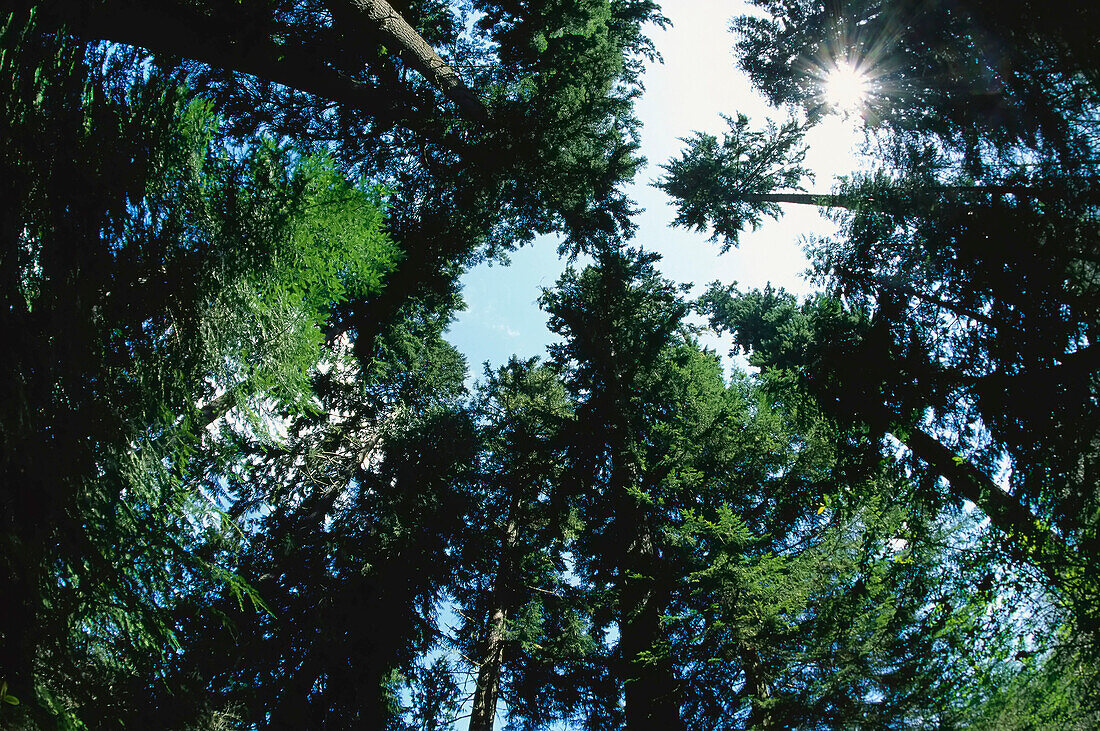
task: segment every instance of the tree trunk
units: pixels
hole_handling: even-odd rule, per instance
[[[494,724],[505,639],[506,610],[500,606],[495,606],[492,610],[478,673],[468,731],[492,731]]]
[[[39,8],[53,23],[67,27],[85,39],[112,41],[185,58],[250,75],[398,121],[408,126],[417,116],[415,96],[356,81],[346,72],[335,67],[328,56],[333,50],[319,43],[308,46],[285,45],[262,33],[240,32],[249,25],[242,21],[241,28],[228,27],[222,16],[212,17],[206,8],[179,3],[153,2],[149,0],[111,0],[105,3],[92,3],[80,0],[54,0]],[[390,41],[412,68],[457,105],[470,118],[481,122],[488,117],[482,104],[432,48],[383,0],[342,0],[345,5],[368,26]],[[219,2],[219,12],[227,11],[225,4]]]
[[[486,636],[481,655],[470,720],[469,731],[493,731],[504,650],[507,614],[513,603],[514,587],[517,580],[513,554],[518,540],[518,526],[517,517],[520,507],[519,493],[513,493],[509,508],[508,515],[495,577]]]
[[[809,205],[821,207],[838,207],[849,208],[854,207],[848,197],[830,194],[796,193],[769,193],[767,194],[744,194],[736,196],[736,200],[748,203],[761,204],[786,204]]]
[[[916,429],[909,433],[905,439],[894,436],[937,473],[946,479],[957,495],[975,504],[990,520],[995,527],[1009,538],[1012,545],[1022,553],[1059,588],[1064,588],[1065,580],[1064,572],[1073,554],[1063,538],[1046,525],[1027,508],[976,468],[967,460],[960,457],[926,432]]]
[[[386,38],[392,40],[402,51],[402,58],[428,81],[461,109],[469,118],[481,121],[487,120],[487,113],[481,102],[468,88],[457,74],[415,30],[402,17],[397,11],[384,0],[344,0],[347,4],[355,8],[370,25]]]
[[[667,596],[651,576],[631,576],[634,572],[628,569],[622,581],[620,593],[620,636],[619,649],[625,665],[626,731],[674,731],[685,728],[679,714],[679,691],[671,659],[663,646],[664,634],[660,619],[667,604]],[[652,568],[657,558],[652,531],[640,527],[637,539],[630,549],[628,565]]]
[[[18,565],[8,556],[0,556],[7,563],[15,564],[1,574],[4,586],[0,600],[0,681],[7,682],[7,692],[19,700],[29,711],[36,706],[33,661],[36,645],[33,635],[39,619],[37,608],[39,602],[38,581],[38,571],[41,559],[37,557],[28,557],[24,554],[14,560],[24,559],[24,565]],[[11,707],[0,707],[0,714],[12,711]],[[2,536],[13,543],[12,537]]]
[[[666,643],[661,618],[668,606],[668,590],[656,574],[660,558],[656,541],[656,535],[649,512],[630,492],[630,487],[640,484],[639,470],[631,456],[621,454],[613,456],[612,490],[619,504],[616,514],[616,535],[623,540],[629,540],[619,571],[619,652],[624,666],[626,731],[678,731],[685,728],[680,716],[680,691]]]
[[[771,695],[771,691],[760,656],[756,651],[744,645],[740,653],[743,671],[745,676],[745,685],[744,690],[748,694],[750,702],[750,712],[746,722],[746,728],[756,731],[766,731],[775,727],[768,701]]]
[[[784,204],[807,205],[829,208],[888,210],[886,203],[897,191],[884,191],[884,196],[849,194],[832,194],[784,192],[759,194],[743,194],[734,196],[735,200],[758,204]],[[1051,195],[1052,190],[1025,186],[978,185],[976,186],[946,186],[925,188],[914,191],[915,195],[966,194],[1007,194],[1035,198]]]

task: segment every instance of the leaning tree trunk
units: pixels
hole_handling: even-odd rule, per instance
[[[860,209],[880,211],[890,210],[892,201],[896,206],[899,190],[888,190],[878,194],[845,193],[833,194],[786,192],[764,193],[748,193],[735,195],[735,200],[754,204],[785,204],[808,205],[826,208]],[[1009,194],[1022,197],[1034,198],[1057,197],[1057,193],[1042,187],[991,185],[977,185],[975,186],[936,186],[913,190],[912,194],[917,197],[923,196],[927,197],[945,195],[982,194],[986,195]]]
[[[971,502],[989,518],[992,525],[1005,535],[1012,546],[1028,558],[1058,588],[1067,589],[1067,571],[1071,566],[1075,551],[1054,531],[1015,497],[1005,491],[969,461],[959,456],[928,433],[917,428],[908,433],[894,436],[917,457],[928,464],[933,471],[945,478],[955,494]]]
[[[366,22],[384,37],[390,39],[402,52],[402,58],[430,83],[452,101],[471,118],[481,120],[486,119],[486,111],[480,100],[473,94],[458,75],[397,11],[384,0],[345,0],[347,4],[355,8]]]
[[[234,5],[223,2],[206,4],[150,0],[110,0],[101,3],[88,0],[50,0],[35,6],[43,18],[88,40],[111,41],[187,58],[219,68],[244,73],[407,124],[412,124],[416,102],[414,95],[381,88],[353,79],[352,70],[335,67],[331,49],[320,43],[292,46],[263,33],[248,33],[254,19],[244,15],[234,27]],[[387,40],[410,67],[456,104],[468,118],[481,121],[488,117],[483,104],[431,47],[385,0],[334,0],[328,4],[343,17]]]

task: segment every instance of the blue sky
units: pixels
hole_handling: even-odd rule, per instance
[[[666,277],[678,282],[693,282],[698,289],[715,280],[753,288],[769,282],[803,294],[810,287],[800,276],[807,266],[800,240],[807,234],[829,232],[830,224],[807,206],[789,206],[782,219],[744,237],[740,248],[724,254],[702,234],[668,227],[676,213],[668,197],[650,184],[661,175],[660,165],[678,154],[684,144],[679,140],[697,130],[719,135],[726,126],[720,114],[746,113],[756,124],[768,117],[783,119],[785,112],[769,108],[734,65],[729,19],[745,11],[744,3],[727,0],[666,0],[662,6],[673,27],[650,32],[665,63],[650,65],[645,76],[646,92],[636,108],[643,125],[642,154],[650,161],[627,191],[644,211],[637,216],[637,243],[664,256],[660,266]],[[545,237],[511,255],[511,266],[481,265],[462,278],[467,308],[453,325],[447,338],[467,356],[472,378],[481,378],[482,364],[501,365],[513,354],[523,357],[543,356],[552,336],[546,329],[546,316],[536,305],[542,287],[552,287],[566,264],[558,259],[556,241]],[[829,189],[834,175],[849,172],[854,166],[852,150],[859,137],[855,122],[832,116],[810,134],[807,162],[817,175],[813,190]],[[729,347],[710,337],[704,341],[724,354]]]

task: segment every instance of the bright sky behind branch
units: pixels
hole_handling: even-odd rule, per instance
[[[809,206],[787,206],[779,222],[767,221],[758,232],[744,234],[740,248],[722,255],[705,234],[669,228],[676,210],[666,194],[650,185],[662,174],[659,166],[678,154],[684,145],[680,139],[698,130],[720,136],[727,127],[721,115],[746,114],[759,126],[767,116],[781,121],[787,113],[769,107],[735,66],[731,48],[736,38],[728,31],[730,18],[747,11],[742,3],[719,0],[666,0],[662,10],[674,25],[666,30],[650,32],[665,63],[650,65],[644,78],[646,90],[636,109],[643,124],[642,153],[649,161],[628,193],[644,211],[634,218],[639,226],[635,242],[664,256],[659,265],[665,276],[677,282],[694,282],[697,294],[710,281],[737,282],[744,288],[762,287],[769,282],[799,293],[809,292],[809,285],[801,276],[808,266],[802,250],[802,236],[830,232],[833,226]],[[514,354],[522,357],[543,356],[552,335],[546,328],[546,316],[536,305],[542,287],[553,287],[566,263],[557,258],[557,242],[547,237],[512,254],[510,267],[483,265],[468,272],[462,280],[468,308],[452,327],[447,338],[468,357],[472,378],[480,378],[483,361],[496,368]],[[808,135],[809,151],[806,164],[817,173],[815,183],[805,183],[811,190],[824,191],[832,187],[834,176],[848,173],[856,165],[853,150],[860,137],[856,115],[828,117]],[[724,355],[729,346],[708,337],[703,341]]]

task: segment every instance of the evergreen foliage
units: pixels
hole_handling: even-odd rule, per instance
[[[207,103],[191,97],[179,79],[154,69],[122,79],[134,62],[115,48],[93,53],[62,36],[40,33],[33,14],[10,13],[3,28],[6,92],[4,121],[3,330],[13,334],[3,352],[3,596],[0,628],[5,681],[28,715],[43,707],[60,714],[93,703],[104,723],[125,707],[127,677],[146,671],[179,644],[171,615],[192,582],[220,576],[240,595],[254,592],[197,551],[205,534],[220,531],[219,509],[196,486],[190,465],[205,425],[200,404],[227,388],[242,405],[255,396],[300,408],[309,405],[309,375],[320,353],[321,330],[334,303],[377,292],[399,254],[381,230],[380,199],[368,189],[349,183],[327,159],[301,157],[290,148],[260,141],[232,155],[214,141],[216,122]]]
[[[45,0],[34,4],[47,21],[87,39],[115,41],[154,51],[161,65],[184,72],[195,89],[214,101],[225,132],[237,142],[261,134],[294,140],[305,151],[330,151],[347,167],[390,190],[389,232],[405,253],[382,292],[368,304],[349,302],[340,312],[343,329],[363,336],[364,358],[374,336],[391,321],[408,297],[449,296],[463,267],[485,255],[501,255],[541,234],[560,231],[573,251],[632,229],[633,205],[620,188],[638,168],[637,127],[631,104],[640,91],[641,64],[655,55],[642,26],[665,23],[653,0],[622,0],[446,3],[433,0],[399,3],[402,16],[460,74],[485,111],[485,118],[474,120],[450,104],[438,104],[435,91],[406,53],[362,23],[361,3],[350,0],[218,3]]]
[[[654,50],[642,28],[666,22],[651,0],[294,1],[45,0],[12,3],[0,16],[0,480],[0,727],[17,729],[448,728],[586,729],[1089,728],[1097,724],[1097,502],[1095,128],[1096,54],[1082,3],[1049,8],[1019,0],[1017,17],[989,3],[755,1],[765,13],[735,21],[741,64],[774,101],[803,105],[806,120],[755,130],[738,114],[722,139],[696,133],[659,185],[681,204],[676,224],[710,232],[727,248],[786,202],[832,207],[839,234],[811,243],[818,296],[712,285],[699,302],[657,272],[658,257],[630,245],[633,205],[621,188],[640,164],[633,103]],[[465,358],[445,341],[463,268],[552,232],[593,263],[569,270],[540,298],[555,336],[548,361],[511,359],[467,394]],[[803,133],[821,117],[820,69],[857,56],[875,76],[866,116],[877,137],[876,164],[825,195],[804,193]],[[730,372],[698,341],[697,313],[732,336],[756,372]]]
[[[1011,556],[1028,559],[1060,592],[1060,600],[1072,608],[1079,647],[1095,647],[1097,579],[1095,571],[1097,517],[1095,452],[1097,429],[1095,364],[1091,354],[1097,322],[1095,264],[1095,55],[1069,25],[1092,17],[1082,3],[1064,3],[1056,11],[1020,4],[1026,15],[1009,15],[987,3],[809,3],[779,0],[755,3],[765,13],[735,20],[740,64],[771,100],[803,106],[810,125],[827,112],[822,87],[831,67],[853,63],[866,77],[869,93],[860,112],[873,138],[867,149],[869,170],[852,175],[828,195],[785,194],[777,188],[796,188],[803,179],[798,141],[779,146],[766,134],[732,130],[721,147],[707,136],[696,136],[659,185],[679,200],[679,224],[712,231],[728,245],[737,243],[737,231],[784,202],[829,206],[840,233],[809,243],[815,281],[832,296],[798,305],[782,293],[713,288],[707,303],[717,323],[732,330],[761,366],[794,369],[833,417],[901,441],[931,480],[945,479],[947,502],[971,501],[990,517]]]

